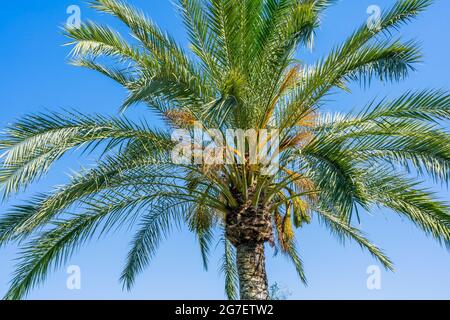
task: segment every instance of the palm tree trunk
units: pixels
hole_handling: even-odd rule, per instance
[[[239,276],[240,292],[240,300],[268,300],[269,298],[267,274],[265,268],[265,261],[264,242],[259,243],[245,243],[237,246],[237,267]]]

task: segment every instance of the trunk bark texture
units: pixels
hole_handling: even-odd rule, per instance
[[[241,205],[235,209],[230,211],[226,217],[226,238],[233,244],[236,249],[237,255],[236,260],[239,278],[240,292],[240,300],[269,300],[268,283],[265,267],[265,250],[264,246],[266,242],[273,244],[274,240],[270,208],[262,204],[262,196],[258,205],[253,205],[251,200],[253,196],[254,188],[251,188],[248,192],[248,200],[245,200],[243,196],[236,190],[234,190],[235,197]]]
[[[240,296],[241,300],[269,300],[268,282],[265,267],[265,261],[264,242],[259,243],[251,243],[241,244],[237,246],[237,265],[239,277],[240,289]]]

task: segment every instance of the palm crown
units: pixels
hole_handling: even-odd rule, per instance
[[[118,0],[96,0],[91,7],[119,18],[130,30],[134,40],[128,41],[111,28],[90,22],[64,30],[73,48],[73,64],[95,70],[120,83],[130,94],[122,106],[123,111],[137,103],[143,103],[165,120],[168,129],[183,129],[193,135],[196,122],[205,130],[215,129],[224,134],[227,129],[279,129],[278,170],[272,175],[262,174],[263,164],[249,164],[247,145],[243,154],[235,151],[232,158],[241,158],[242,163],[174,163],[171,156],[175,143],[169,130],[154,130],[144,121],[137,123],[124,117],[88,116],[69,111],[30,115],[9,126],[0,138],[0,148],[3,152],[0,180],[5,200],[46,173],[54,161],[71,149],[102,150],[96,166],[74,175],[69,183],[49,193],[40,194],[0,217],[0,244],[26,241],[6,299],[23,298],[31,288],[44,280],[50,268],[64,263],[78,246],[96,234],[103,234],[121,225],[138,225],[121,278],[125,287],[131,289],[136,277],[148,264],[162,239],[177,225],[185,223],[198,239],[206,267],[210,247],[219,229],[224,248],[223,267],[227,297],[244,299],[268,299],[267,280],[264,264],[264,244],[268,243],[291,259],[302,281],[307,281],[295,245],[294,228],[300,228],[315,215],[338,237],[352,239],[366,249],[388,269],[392,269],[392,262],[352,224],[359,208],[388,207],[409,219],[424,231],[444,243],[450,239],[450,219],[447,206],[421,187],[407,172],[411,171],[438,181],[449,182],[450,164],[450,137],[441,122],[450,118],[450,98],[447,92],[438,90],[410,91],[397,98],[371,102],[358,113],[338,116],[322,115],[319,110],[332,90],[346,90],[352,80],[368,86],[372,80],[395,81],[404,79],[422,57],[415,42],[392,39],[391,33],[431,5],[430,0],[402,0],[383,13],[379,25],[373,28],[363,25],[327,56],[313,65],[305,65],[293,58],[299,46],[311,46],[322,13],[333,0],[179,0],[179,8],[189,35],[191,53],[187,52],[140,11]]]

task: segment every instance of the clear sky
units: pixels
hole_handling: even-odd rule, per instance
[[[376,244],[383,248],[395,263],[396,273],[381,271],[381,290],[369,290],[366,284],[368,267],[378,263],[352,242],[342,246],[317,222],[302,229],[297,235],[310,286],[304,287],[297,278],[293,267],[281,256],[274,258],[269,248],[267,267],[271,284],[276,282],[291,293],[290,299],[450,299],[450,253],[399,216],[387,210],[376,210],[371,214],[363,215],[362,228]],[[69,5],[80,5],[83,20],[93,20],[112,24],[122,30],[121,26],[109,17],[97,13],[88,8],[84,1],[72,0],[2,1],[0,13],[0,68],[2,75],[0,79],[0,128],[26,113],[72,107],[86,113],[92,112],[115,114],[125,95],[124,90],[110,80],[90,71],[66,65],[69,48],[61,46],[65,41],[59,29],[69,16],[65,11]],[[30,299],[224,299],[223,279],[218,272],[218,263],[222,250],[218,246],[213,255],[208,272],[203,271],[201,259],[194,236],[185,231],[176,232],[161,246],[157,257],[139,278],[132,292],[123,292],[118,280],[123,265],[131,235],[125,231],[88,243],[63,267],[50,274],[46,283],[31,292]],[[450,0],[436,0],[434,6],[416,21],[404,28],[399,35],[405,39],[416,38],[422,43],[425,59],[416,72],[402,84],[380,84],[375,81],[370,91],[354,87],[353,95],[339,94],[326,107],[327,111],[338,112],[360,107],[373,98],[386,95],[395,96],[407,90],[436,87],[449,89],[450,19]],[[326,12],[313,52],[300,51],[298,57],[309,63],[322,56],[368,19],[367,8],[372,4],[383,8],[395,2],[391,0],[341,0]],[[133,4],[143,9],[161,26],[178,38],[183,45],[188,45],[182,24],[169,0],[128,0]],[[93,160],[71,155],[61,160],[44,180],[34,185],[26,194],[18,196],[7,204],[0,204],[0,216],[12,205],[38,191],[47,190],[53,186],[67,181],[67,172]],[[0,249],[0,296],[6,292],[17,250],[12,246]],[[77,264],[81,269],[81,290],[69,290],[66,286],[66,267]],[[155,120],[143,110],[135,109],[129,113],[134,117],[148,117],[150,122]],[[443,199],[449,200],[448,189],[436,187]]]

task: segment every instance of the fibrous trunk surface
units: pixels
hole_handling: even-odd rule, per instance
[[[230,211],[226,218],[226,235],[228,240],[233,244],[237,251],[237,267],[239,276],[240,292],[240,296],[241,300],[269,300],[268,283],[265,267],[265,253],[264,244],[267,242],[273,244],[274,239],[273,234],[272,219],[268,208],[262,205],[252,206],[251,200],[244,201],[238,193],[234,194],[241,204],[237,209]],[[250,196],[253,190],[249,190]]]
[[[237,262],[240,287],[240,296],[241,300],[269,300],[268,287],[268,282],[265,267],[265,260],[264,243],[255,243],[253,244],[242,244],[237,247]]]

